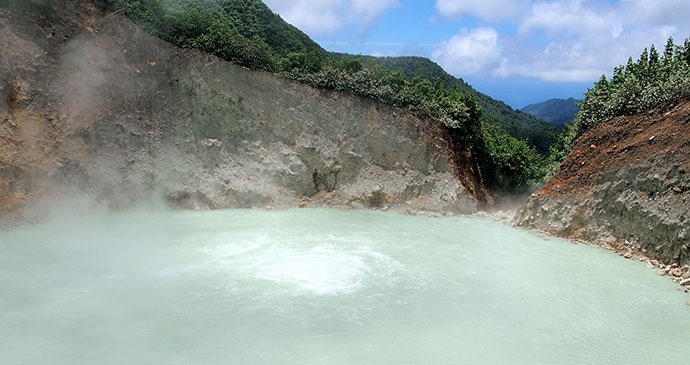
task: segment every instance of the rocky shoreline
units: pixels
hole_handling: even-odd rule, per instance
[[[626,259],[637,261],[644,264],[648,269],[652,269],[656,271],[658,275],[667,277],[673,282],[678,284],[678,289],[686,293],[690,293],[690,265],[686,264],[681,266],[677,263],[668,264],[649,256],[638,246],[633,245],[629,241],[621,240],[616,240],[607,242],[594,240],[587,240],[558,236],[547,231],[536,228],[525,227],[518,224],[515,216],[506,219],[507,213],[501,211],[499,215],[495,216],[485,213],[478,213],[477,215],[483,217],[488,217],[503,223],[509,224],[517,228],[527,230],[543,237],[565,238],[573,244],[593,246],[598,247],[616,254]],[[517,213],[517,210],[512,213]]]
[[[574,244],[580,244],[599,247],[630,260],[638,261],[644,264],[647,268],[655,270],[661,276],[666,276],[673,282],[679,285],[679,289],[690,294],[690,265],[679,266],[677,263],[667,264],[656,259],[649,257],[643,252],[626,241],[605,242],[597,241],[589,241],[574,239],[568,239]],[[549,236],[553,236],[543,231],[541,233]]]
[[[486,210],[475,213],[471,216],[492,220],[534,233],[543,238],[565,238],[573,244],[593,246],[601,248],[616,254],[627,259],[638,261],[644,264],[647,268],[655,270],[661,276],[666,276],[673,282],[679,284],[678,289],[690,294],[690,265],[686,264],[681,266],[676,263],[669,264],[653,258],[649,256],[638,246],[633,245],[631,242],[623,240],[616,240],[607,242],[594,240],[586,240],[559,236],[544,230],[532,227],[525,227],[520,225],[517,219],[517,213],[521,207],[505,207],[490,210]]]

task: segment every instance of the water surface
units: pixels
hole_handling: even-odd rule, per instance
[[[34,227],[0,232],[0,355],[4,364],[153,364],[223,363],[316,364],[363,363],[415,364],[498,363],[575,363],[579,364],[686,363],[690,357],[690,307],[685,304],[690,297],[676,290],[675,285],[640,264],[592,247],[574,245],[559,239],[544,240],[527,232],[484,219],[415,217],[368,211],[304,210],[274,211],[228,210],[212,211],[97,212],[59,219]]]

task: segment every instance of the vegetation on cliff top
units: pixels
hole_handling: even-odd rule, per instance
[[[525,140],[539,152],[543,154],[548,153],[550,146],[557,141],[558,129],[532,115],[512,108],[503,102],[492,98],[476,90],[461,79],[448,74],[442,67],[427,58],[411,56],[392,57],[356,56],[340,53],[330,53],[338,59],[358,58],[365,62],[374,62],[395,71],[401,71],[407,80],[411,80],[418,76],[439,82],[446,88],[452,89],[456,87],[461,90],[465,90],[473,94],[482,110],[482,119],[487,123],[495,126],[498,133],[507,134],[521,140]]]
[[[690,94],[690,38],[686,39],[682,46],[674,44],[673,38],[669,38],[662,55],[659,54],[653,44],[649,50],[645,48],[638,60],[634,62],[631,56],[625,66],[621,65],[614,68],[612,78],[608,79],[604,74],[585,95],[585,98],[575,122],[575,132],[577,137],[594,126],[608,121],[617,117],[642,113]]]
[[[152,34],[184,48],[197,48],[250,68],[272,71],[316,87],[348,92],[421,113],[438,119],[463,139],[477,158],[487,187],[503,191],[523,191],[544,177],[543,159],[534,147],[544,154],[556,138],[556,132],[542,126],[531,128],[542,122],[474,90],[462,81],[449,75],[433,62],[420,58],[378,59],[371,57],[329,54],[298,29],[285,22],[259,0],[106,0],[122,6],[130,17]],[[523,138],[530,143],[517,139]]]
[[[609,80],[604,74],[586,94],[573,124],[566,124],[564,132],[560,135],[558,141],[551,147],[549,171],[554,172],[569,152],[576,138],[580,136],[593,127],[619,117],[640,114],[690,95],[690,38],[686,39],[682,46],[674,43],[673,39],[669,37],[663,53],[660,55],[653,44],[649,49],[645,48],[637,62],[630,56],[626,65],[620,65],[614,68],[613,75]]]

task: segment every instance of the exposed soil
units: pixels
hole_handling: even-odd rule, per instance
[[[591,129],[577,140],[573,149],[554,176],[542,189],[531,195],[517,213],[514,221],[516,225],[539,229],[555,235],[585,241],[605,247],[626,257],[648,261],[650,265],[661,269],[659,273],[672,275],[678,282],[690,276],[690,206],[690,98],[686,98],[645,114],[619,118]]]
[[[619,118],[604,124],[585,133],[578,141],[555,175],[536,195],[567,195],[586,192],[604,175],[614,170],[649,163],[669,163],[682,175],[690,171],[690,100],[687,98],[645,114]],[[688,190],[688,186],[671,186],[679,195]],[[643,189],[639,194],[648,194]]]

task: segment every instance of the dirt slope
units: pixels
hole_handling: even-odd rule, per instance
[[[406,212],[471,213],[487,198],[469,150],[434,120],[349,94],[315,89],[269,73],[251,71],[194,50],[182,50],[149,35],[102,1],[70,0],[0,1],[0,112],[0,215],[24,216],[33,203],[49,197],[86,194],[114,205],[126,205],[150,198],[162,198],[170,204],[190,208],[324,206],[382,208]]]
[[[592,129],[579,138],[557,173],[544,187],[529,198],[518,212],[514,222],[520,226],[535,228],[560,236],[586,240],[601,244],[629,257],[652,258],[657,265],[678,276],[683,272],[672,269],[690,264],[690,98],[643,115],[620,118]]]

